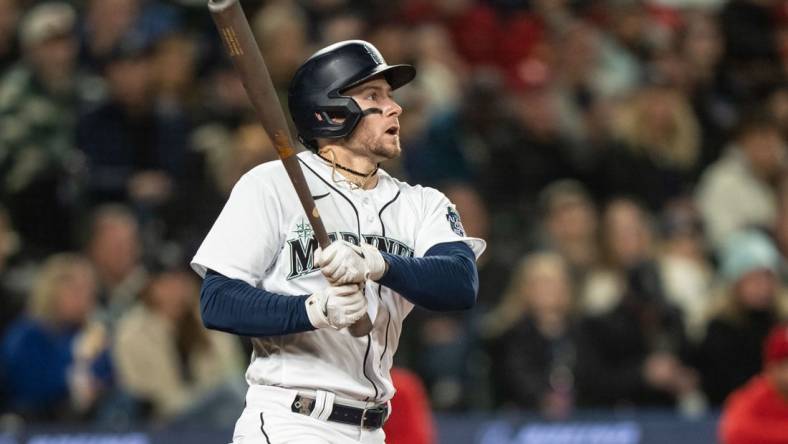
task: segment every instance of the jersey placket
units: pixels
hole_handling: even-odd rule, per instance
[[[360,217],[362,220],[362,235],[376,234],[381,235],[379,226],[377,213],[378,211],[374,202],[370,196],[362,196],[359,200],[361,211]]]
[[[359,212],[359,217],[361,228],[361,242],[365,242],[364,235],[383,235],[379,213],[378,204],[372,194],[379,195],[384,194],[384,187],[382,182],[375,191],[367,191],[355,190],[352,192],[354,200]],[[366,364],[367,373],[373,380],[378,389],[384,389],[386,386],[380,367],[380,361],[382,350],[378,340],[375,337],[381,334],[385,334],[385,327],[383,331],[377,333],[373,331],[370,338],[371,344],[371,349]],[[384,317],[387,319],[390,314],[388,307],[384,307],[383,301],[379,301],[378,310],[386,310]],[[375,288],[375,297],[380,297],[379,291]],[[381,316],[380,311],[377,316]]]

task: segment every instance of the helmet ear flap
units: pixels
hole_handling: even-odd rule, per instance
[[[315,107],[315,120],[312,132],[315,137],[326,138],[339,138],[350,134],[357,124],[362,115],[362,111],[353,98],[345,97],[331,99],[325,104]]]
[[[310,140],[306,140],[300,133],[298,138],[309,148],[316,150],[318,149],[316,138],[322,138],[335,139],[347,136],[353,131],[364,114],[356,102],[356,101],[348,97],[341,96],[327,100],[328,104],[315,107],[312,118],[315,120],[308,126],[311,128],[310,135]]]

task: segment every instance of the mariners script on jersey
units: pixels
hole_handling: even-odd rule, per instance
[[[318,246],[306,217],[280,161],[259,165],[242,177],[236,185],[226,205],[193,259],[192,265],[203,277],[207,268],[272,292],[289,295],[310,294],[328,285],[314,262],[313,254]],[[394,392],[389,373],[404,318],[414,306],[397,293],[374,282],[368,282],[365,293],[368,299],[368,311],[375,327],[368,337],[355,338],[346,330],[336,331],[324,329],[289,335],[253,339],[254,354],[246,375],[249,384],[328,390],[343,398],[373,401],[388,401]],[[430,188],[408,185],[379,170],[379,184],[372,190],[351,189],[346,182],[333,180],[331,166],[309,151],[298,154],[308,183],[331,239],[339,238],[356,244],[362,240],[392,254],[420,257],[431,247],[440,243],[465,241],[478,257],[486,247],[483,240],[466,237],[458,215],[450,201],[440,192]]]

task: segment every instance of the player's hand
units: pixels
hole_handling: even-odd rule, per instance
[[[320,267],[323,275],[334,285],[340,285],[348,283],[362,283],[368,279],[375,281],[381,278],[386,270],[386,264],[379,250],[373,246],[365,243],[357,246],[345,241],[335,241],[324,250],[318,249],[315,254],[315,260]]]
[[[367,300],[358,284],[329,286],[311,295],[306,301],[307,316],[312,324],[316,329],[330,327],[338,330],[350,326],[360,319],[367,311]]]

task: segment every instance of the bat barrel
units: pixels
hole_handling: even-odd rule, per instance
[[[281,158],[285,159],[295,154],[294,144],[277,95],[273,83],[242,8],[238,0],[210,0],[208,6],[221,37],[224,43],[226,51],[240,75],[241,79],[260,120],[273,142]]]
[[[238,0],[211,0],[208,4],[212,16],[224,44],[226,51],[233,63],[259,119],[270,138],[293,184],[320,246],[326,249],[330,241],[306,182],[296,156],[292,138],[271,78],[242,8]]]

